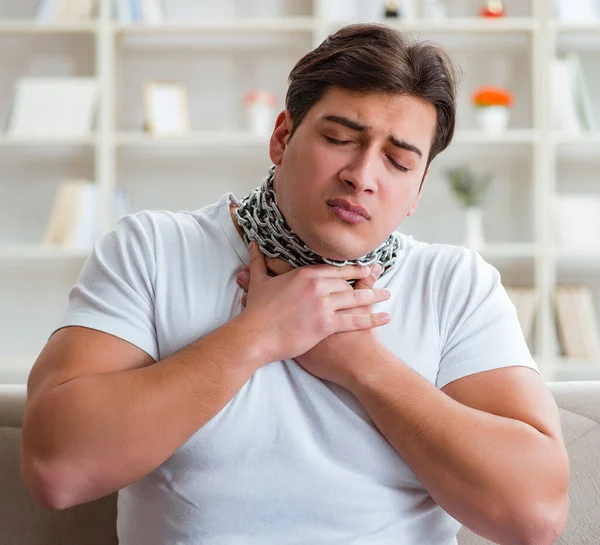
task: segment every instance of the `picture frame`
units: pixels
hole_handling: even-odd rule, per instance
[[[156,136],[174,136],[187,134],[191,129],[186,86],[182,83],[175,81],[155,80],[146,82],[144,86],[143,96],[145,119],[145,130]]]

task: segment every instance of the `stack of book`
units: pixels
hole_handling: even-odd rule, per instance
[[[163,21],[166,16],[165,5],[162,0],[113,0],[114,4],[114,12],[118,21],[125,23],[132,22],[143,22],[155,24]]]
[[[516,309],[518,318],[526,341],[530,347],[532,343],[533,329],[535,317],[537,309],[537,301],[535,289],[529,286],[507,286],[505,289]]]
[[[40,23],[50,23],[73,22],[90,20],[96,13],[98,5],[98,0],[41,0],[38,9],[36,17],[36,21]]]
[[[65,180],[60,186],[55,197],[49,221],[42,240],[43,246],[59,247],[80,250],[90,250],[97,239],[102,233],[102,226],[100,222],[100,188],[96,183],[81,179]],[[118,189],[113,196],[113,203],[116,219],[130,212],[131,207],[127,196],[122,189]]]
[[[600,362],[600,331],[598,321],[598,316],[593,295],[589,287],[584,285],[559,285],[556,292],[555,303],[559,339],[561,343],[564,356],[569,359],[593,361]]]
[[[597,125],[592,106],[590,95],[585,79],[579,56],[572,52],[561,58],[554,58],[551,63],[551,82],[554,122],[555,128],[566,133],[576,134],[586,131],[597,130]]]

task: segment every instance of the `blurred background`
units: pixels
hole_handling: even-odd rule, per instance
[[[266,146],[275,117],[283,108],[288,73],[299,58],[343,24],[376,20],[443,45],[462,69],[457,132],[451,147],[434,160],[418,212],[399,228],[419,240],[470,246],[497,268],[516,307],[528,344],[547,381],[600,379],[600,177],[600,0],[219,0],[0,0],[0,248],[0,384],[23,383],[38,354],[66,307],[67,297],[93,244],[121,215],[145,209],[196,210],[230,191],[240,198],[261,182],[270,165]]]

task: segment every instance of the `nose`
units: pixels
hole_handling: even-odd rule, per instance
[[[339,178],[346,187],[357,193],[362,192],[374,193],[377,191],[376,170],[376,162],[377,158],[374,150],[363,150],[352,159],[354,160],[340,171]]]

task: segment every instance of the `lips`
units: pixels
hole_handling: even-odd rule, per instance
[[[327,201],[327,204],[332,207],[338,207],[353,213],[358,214],[362,216],[367,219],[371,219],[366,209],[359,205],[353,204],[346,200],[337,198]]]

